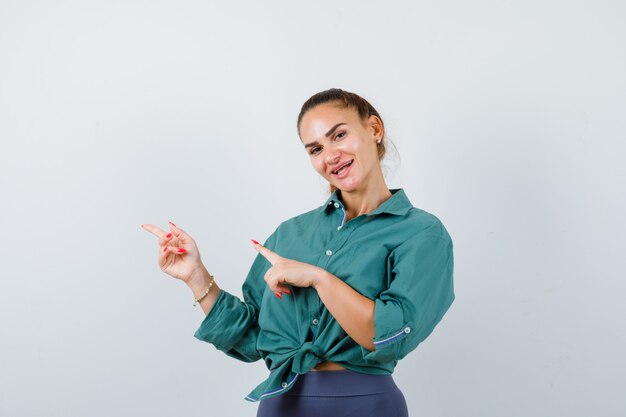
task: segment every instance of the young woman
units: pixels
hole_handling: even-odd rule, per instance
[[[453,243],[445,227],[437,217],[412,205],[402,188],[387,189],[380,163],[387,149],[383,122],[377,111],[363,97],[337,88],[317,93],[304,103],[297,121],[298,134],[315,170],[330,183],[330,195],[321,206],[282,222],[262,245],[253,240],[252,244],[258,253],[242,286],[243,300],[219,287],[203,264],[196,243],[184,230],[171,223],[168,233],[152,225],[141,225],[159,238],[159,265],[163,271],[187,283],[206,315],[194,336],[213,345],[227,355],[248,362],[264,359],[270,375],[245,397],[250,401],[260,401],[257,417],[369,416],[408,417],[406,401],[391,375],[398,361],[418,346],[433,330],[455,299],[453,284]]]

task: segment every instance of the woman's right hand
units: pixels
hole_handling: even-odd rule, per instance
[[[144,224],[140,227],[157,236],[159,249],[158,260],[158,264],[162,271],[173,277],[188,283],[195,273],[202,270],[203,266],[199,251],[194,240],[183,230],[177,227],[170,222],[169,233],[151,224]]]

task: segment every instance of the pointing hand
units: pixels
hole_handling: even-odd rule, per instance
[[[187,283],[196,270],[203,267],[199,251],[194,240],[182,229],[170,222],[169,233],[151,224],[144,224],[140,227],[157,236],[159,249],[158,260],[158,264],[162,271],[170,275]]]

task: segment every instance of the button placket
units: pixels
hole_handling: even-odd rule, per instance
[[[342,218],[338,227],[343,227],[345,223],[346,215],[346,213],[343,207],[341,207],[342,213]],[[336,207],[338,206],[337,204]]]
[[[358,226],[363,219],[360,217],[356,217],[358,218],[353,219],[350,224],[355,223],[350,228],[348,224],[340,226],[345,229],[342,233],[338,233],[334,235],[334,237],[327,242],[326,247],[323,252],[318,259],[317,266],[318,266],[326,270],[332,258],[345,244],[349,237],[358,227]]]
[[[326,248],[323,253],[320,254],[316,264],[320,268],[328,270],[328,266],[336,253],[343,248],[350,236],[359,226],[363,220],[363,216],[359,216],[346,225],[345,230],[341,233],[337,233],[325,244]],[[317,306],[317,311],[309,311],[310,317],[318,317],[324,306],[316,291],[308,293],[316,300],[312,303]],[[327,220],[331,222],[334,222],[333,216],[329,216]],[[329,202],[329,205],[333,204],[335,202]],[[325,227],[329,227],[328,223]]]

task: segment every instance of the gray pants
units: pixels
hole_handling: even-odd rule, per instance
[[[261,400],[258,408],[257,417],[408,417],[408,411],[406,402],[402,393],[396,385],[391,375],[370,375],[347,370],[338,370],[334,371],[312,371],[300,376],[291,389],[282,395]]]

